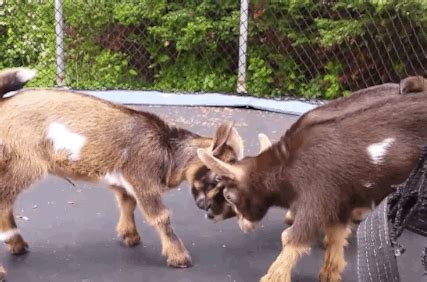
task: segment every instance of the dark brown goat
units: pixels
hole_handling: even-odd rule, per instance
[[[71,178],[106,183],[115,192],[120,210],[120,218],[116,230],[127,246],[133,246],[139,243],[140,239],[134,220],[134,210],[138,205],[149,223],[155,227],[160,237],[162,245],[162,254],[166,256],[168,265],[176,267],[188,267],[192,262],[187,250],[171,226],[169,209],[161,202],[161,193],[178,185],[186,179],[194,189],[205,189],[218,184],[212,174],[197,157],[197,149],[204,148],[225,161],[233,161],[241,157],[241,138],[229,122],[219,127],[213,139],[199,136],[187,130],[170,126],[154,114],[133,110],[126,107],[81,94],[55,90],[22,90],[12,97],[0,99],[0,239],[6,243],[11,253],[18,254],[25,252],[28,247],[17,228],[13,214],[13,204],[18,195],[26,188],[49,173]],[[0,72],[0,98],[9,90],[17,90],[35,75],[34,71],[27,69],[12,69]],[[206,178],[204,174],[209,174],[212,178]]]
[[[319,275],[321,281],[341,281],[341,272],[345,269],[344,247],[351,232],[349,227],[352,211],[363,203],[384,198],[390,191],[390,186],[404,181],[417,161],[423,147],[427,142],[427,92],[415,93],[405,89],[402,95],[396,95],[395,89],[386,91],[383,98],[357,103],[350,101],[367,98],[364,94],[329,103],[337,108],[324,106],[313,110],[302,116],[285,134],[280,140],[254,157],[247,157],[233,164],[226,163],[216,158],[206,150],[200,149],[198,153],[201,160],[213,171],[222,176],[224,186],[223,195],[237,215],[241,229],[247,231],[253,228],[264,216],[271,205],[291,209],[294,213],[294,224],[282,233],[283,250],[262,280],[267,281],[290,281],[292,269],[301,255],[309,252],[311,243],[321,234],[325,234],[325,254],[324,263]]]
[[[418,85],[419,77],[411,77],[404,80],[400,85],[395,83],[388,83],[363,89],[353,93],[351,96],[337,99],[318,107],[308,112],[298,119],[294,127],[298,127],[303,123],[306,125],[313,122],[318,122],[325,119],[330,119],[331,117],[340,115],[344,113],[365,107],[370,104],[386,99],[393,95],[406,94],[415,90],[414,85]],[[207,210],[207,217],[215,221],[220,221],[237,215],[222,195],[221,184],[213,190],[204,192],[212,198],[207,201],[211,204]],[[363,206],[355,209],[352,217],[353,221],[360,221],[370,212],[372,204],[371,201],[366,201]],[[260,134],[259,139],[261,146],[260,153],[272,145],[267,136]],[[285,223],[292,225],[294,216],[292,211],[288,210],[285,219]]]

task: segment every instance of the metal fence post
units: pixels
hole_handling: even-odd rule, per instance
[[[64,54],[63,35],[64,37],[63,30],[63,19],[62,4],[62,0],[55,0],[55,21],[56,43],[56,80],[57,86],[63,87],[64,85],[65,70],[64,63]]]
[[[249,13],[248,8],[248,4],[249,0],[241,0],[240,17],[240,32],[239,41],[238,70],[237,93],[246,93],[246,72],[247,50],[247,44],[248,22],[248,15]]]

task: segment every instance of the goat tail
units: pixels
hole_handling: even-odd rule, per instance
[[[416,93],[423,92],[427,92],[427,79],[426,79],[421,76],[410,76],[400,81],[400,94]]]
[[[22,87],[36,75],[36,71],[32,69],[26,68],[10,68],[12,69],[7,69],[0,71],[0,98],[3,98],[4,95],[9,92],[21,89]]]

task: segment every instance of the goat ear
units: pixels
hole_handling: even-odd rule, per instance
[[[231,147],[236,154],[237,155],[237,159],[240,160],[243,158],[244,154],[244,149],[243,140],[237,131],[234,127],[232,127],[230,133],[226,142],[227,145]]]
[[[231,165],[220,160],[216,158],[212,155],[212,153],[207,150],[203,149],[198,149],[197,152],[199,159],[210,169],[217,174],[221,176],[223,176],[233,180],[240,178],[243,173],[243,171],[239,168],[233,165]]]
[[[234,204],[238,203],[240,197],[238,191],[235,189],[230,190],[232,189],[225,188],[223,191],[223,195],[226,200]]]
[[[212,152],[220,150],[221,147],[226,144],[229,135],[233,127],[233,123],[229,122],[228,122],[221,124],[217,129],[214,136],[213,135],[213,140],[210,148]]]
[[[226,122],[221,125],[217,130],[213,138],[213,141],[211,146],[211,150],[214,156],[218,156],[221,152],[224,145],[230,146],[236,154],[239,160],[243,158],[243,153],[244,149],[243,142],[242,138],[234,127],[232,122]]]
[[[259,153],[260,153],[266,150],[270,147],[271,147],[272,143],[271,142],[267,136],[266,134],[260,133],[258,136],[258,137],[260,144],[260,149]]]

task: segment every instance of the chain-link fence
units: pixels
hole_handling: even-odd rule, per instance
[[[333,98],[364,87],[391,81],[398,81],[403,77],[416,74],[427,76],[427,0],[352,0],[309,0],[230,0],[180,1],[150,0],[140,1],[64,0],[0,1],[0,68],[19,66],[30,66],[38,69],[39,74],[32,86],[52,86],[63,85],[79,89],[151,89],[165,91],[198,92],[246,92],[251,95],[268,96],[296,95],[311,98]]]
[[[416,74],[427,75],[427,1],[404,1],[382,0],[360,1],[259,1],[253,2],[250,13],[249,66],[249,77],[248,86],[254,93],[268,91],[273,94],[290,93],[300,93],[308,97],[316,97],[333,98],[347,90],[352,91],[369,86],[392,81],[397,82],[403,77]],[[257,84],[264,79],[270,82]]]

